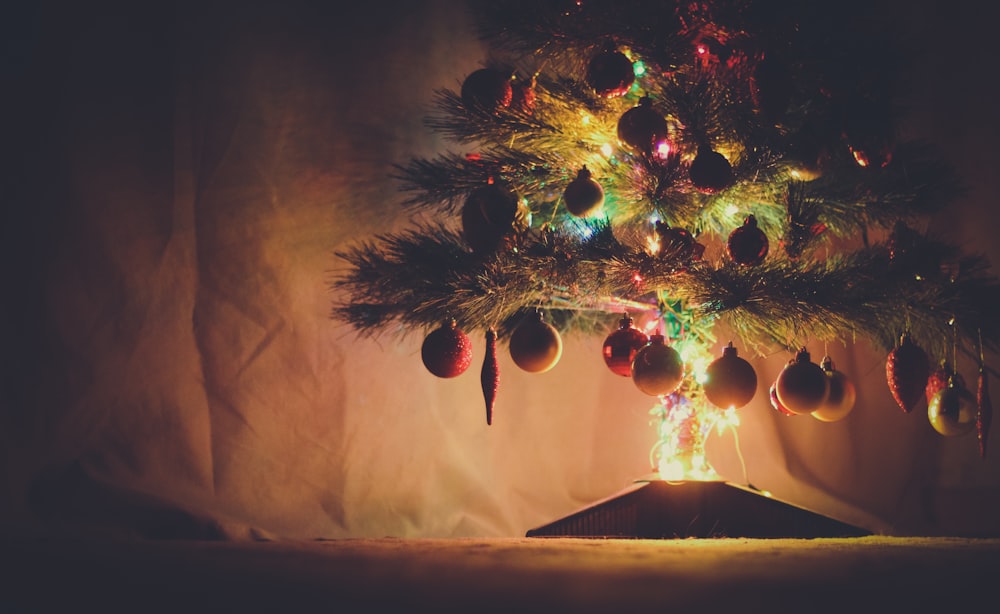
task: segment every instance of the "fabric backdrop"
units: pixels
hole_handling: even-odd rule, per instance
[[[418,354],[424,331],[387,330],[371,339],[330,318],[336,250],[408,224],[391,165],[452,147],[422,125],[436,88],[455,87],[488,57],[463,4],[443,0],[346,4],[296,1],[278,2],[27,3],[13,9],[3,27],[3,299],[2,517],[5,534],[98,533],[175,537],[517,536],[647,477],[656,433],[648,415],[654,401],[603,366],[599,338],[568,337],[561,362],[544,375],[523,373],[500,351],[501,383],[492,427],[486,425],[478,374],[484,341],[474,338],[477,362],[463,377],[442,381],[424,370]],[[858,386],[857,408],[838,424],[779,416],[767,404],[767,387],[790,356],[781,353],[753,360],[762,383],[737,432],[709,440],[710,458],[724,478],[768,490],[783,499],[886,533],[965,534],[1000,531],[999,455],[979,459],[974,434],[950,440],[937,436],[922,415],[903,415],[885,387],[884,355],[847,339],[825,349]],[[929,51],[914,73],[910,133],[937,141],[970,189],[932,229],[1000,262],[996,244],[997,83],[981,68],[997,58],[974,4],[924,2],[899,15],[900,31],[926,37]]]

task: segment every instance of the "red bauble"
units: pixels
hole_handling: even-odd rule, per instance
[[[514,81],[512,84],[512,99],[510,104],[510,108],[525,115],[533,115],[536,104],[536,94],[534,89],[531,84],[523,81]]]
[[[633,361],[638,351],[647,344],[649,340],[647,335],[633,326],[633,319],[625,314],[619,323],[619,328],[607,336],[603,345],[603,356],[606,364],[613,373],[625,377],[631,377],[631,370]]]
[[[697,242],[691,233],[681,228],[671,227],[665,223],[657,221],[655,225],[655,230],[659,238],[659,249],[658,254],[660,259],[669,260],[684,265],[701,258],[705,250],[705,246]]]
[[[755,216],[749,215],[742,226],[736,229],[730,234],[727,244],[727,250],[733,261],[741,265],[754,266],[762,263],[768,253],[769,245],[767,237],[757,224]]]
[[[461,96],[463,103],[468,110],[491,113],[502,107],[507,107],[511,104],[513,93],[509,74],[493,68],[483,68],[470,73],[461,86]]]
[[[508,189],[496,183],[490,183],[474,190],[467,198],[462,211],[462,220],[463,236],[474,252],[480,255],[488,255],[494,253],[500,245],[514,235],[523,214],[520,208],[517,197]]]
[[[931,399],[941,390],[947,386],[948,380],[954,373],[946,362],[942,361],[936,369],[929,373],[925,390],[926,401],[930,403]]]
[[[886,373],[888,386],[894,399],[902,410],[907,413],[911,412],[925,394],[928,378],[930,374],[929,361],[928,357],[924,350],[912,342],[909,334],[902,334],[899,345],[889,353],[886,363]]]
[[[943,436],[958,436],[970,432],[976,424],[976,398],[967,390],[963,384],[952,377],[945,388],[941,390],[933,397],[928,405],[928,418],[933,428]]]
[[[695,188],[704,193],[713,194],[721,191],[731,186],[734,181],[733,171],[729,161],[721,154],[716,152],[706,145],[702,145],[689,168],[689,177]]]
[[[563,194],[563,199],[567,209],[574,216],[583,218],[598,212],[603,206],[605,198],[604,191],[601,185],[593,179],[589,170],[584,165],[578,173],[576,178],[567,185]]]
[[[852,411],[856,401],[856,388],[845,374],[835,369],[831,357],[825,356],[820,366],[829,378],[830,390],[827,400],[820,408],[811,413],[813,417],[824,422],[833,422],[843,419]]]
[[[455,320],[451,320],[429,334],[422,343],[421,353],[422,361],[427,369],[436,376],[443,378],[451,378],[462,374],[470,366],[472,359],[472,344],[468,336],[458,328]]]
[[[611,98],[623,95],[630,89],[635,79],[633,64],[624,54],[613,49],[608,49],[597,54],[589,62],[585,80],[595,91],[600,96]]]
[[[679,354],[675,349],[665,344],[665,337],[661,334],[650,335],[649,342],[637,352],[632,364],[632,378],[637,388],[644,393],[653,396],[668,394],[675,391],[681,384],[683,377],[683,363]]]
[[[525,317],[512,333],[509,343],[510,355],[517,366],[525,371],[533,373],[541,373],[550,370],[560,359],[562,352],[562,342],[561,337],[555,327],[543,320],[541,311],[537,311]]]
[[[775,393],[782,406],[795,414],[808,414],[822,407],[827,401],[829,394],[829,378],[820,366],[812,362],[809,352],[805,348],[801,348],[796,355],[795,359],[789,362],[779,374],[775,384]]]
[[[707,367],[706,372],[707,379],[703,385],[703,390],[706,398],[714,405],[722,409],[735,408],[741,408],[750,402],[756,393],[757,383],[757,376],[751,364],[743,358],[739,357],[736,349],[731,342],[724,348],[722,357],[715,360]]]
[[[646,154],[651,155],[661,141],[666,140],[668,133],[667,121],[652,106],[651,100],[647,95],[639,100],[639,105],[628,110],[621,117],[617,125],[617,134],[619,141],[635,151]]]
[[[773,408],[784,415],[789,416],[796,416],[795,412],[790,411],[782,405],[776,395],[775,384],[772,384],[769,391],[770,402]]]
[[[488,425],[492,425],[492,416],[496,397],[498,392],[500,373],[496,353],[497,332],[491,326],[486,333],[486,341],[485,356],[481,372],[481,386],[483,391],[486,408],[486,421]]]
[[[977,391],[977,417],[976,422],[980,453],[981,457],[985,458],[987,450],[987,445],[989,432],[992,420],[992,407],[988,389],[987,373],[984,366],[980,366],[979,373]]]

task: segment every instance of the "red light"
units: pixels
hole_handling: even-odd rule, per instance
[[[696,50],[699,55],[703,55],[707,53],[708,49],[706,45],[702,44],[698,44],[696,48]]]

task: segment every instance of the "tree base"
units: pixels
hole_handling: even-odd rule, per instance
[[[698,481],[670,482],[657,480],[639,482],[623,491],[546,525],[528,531],[525,537],[576,537],[662,539],[685,538],[812,538],[856,537],[871,535],[869,531],[789,503],[778,500],[755,489],[722,481]]]

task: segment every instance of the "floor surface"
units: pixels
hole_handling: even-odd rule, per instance
[[[997,579],[1000,575],[1000,539],[862,537],[838,539],[723,539],[627,540],[552,538],[472,539],[359,539],[302,542],[28,541],[3,544],[1,560],[0,612],[397,612],[740,612],[973,612],[998,612]]]

